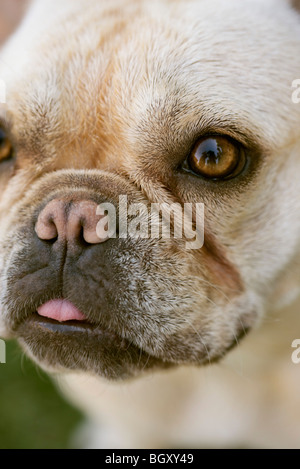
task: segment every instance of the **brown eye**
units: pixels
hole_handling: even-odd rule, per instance
[[[245,161],[244,156],[244,152],[240,144],[228,137],[220,136],[210,136],[202,139],[197,142],[188,158],[188,166],[193,172],[204,177],[212,179],[221,179],[235,176],[241,172],[244,167]]]
[[[13,155],[13,149],[12,144],[4,130],[0,128],[0,162],[7,159],[11,158]]]

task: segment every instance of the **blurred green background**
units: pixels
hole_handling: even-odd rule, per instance
[[[0,364],[0,449],[55,449],[68,448],[71,436],[78,424],[82,418],[78,411],[69,406],[58,393],[55,387],[48,377],[22,353],[17,344],[13,342],[6,342],[6,364]],[[0,0],[0,45],[13,30],[21,17],[26,4],[26,0]]]
[[[27,358],[23,354],[15,342],[6,342],[6,364],[0,364],[0,449],[55,449],[68,448],[72,433],[82,418],[78,411],[69,406],[58,393],[50,379]],[[0,0],[0,45],[12,31],[18,22],[26,4],[26,0]]]
[[[67,403],[57,391],[49,377],[24,355],[19,346],[13,341],[6,341],[6,364],[0,364],[0,449],[66,449],[70,447],[70,439],[75,429],[82,420],[81,414]]]

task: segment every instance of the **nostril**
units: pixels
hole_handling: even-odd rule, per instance
[[[108,238],[105,234],[100,238],[97,233],[97,225],[99,221],[104,215],[97,215],[97,204],[89,200],[77,200],[73,201],[61,199],[53,199],[43,208],[38,217],[35,227],[36,234],[41,240],[53,243],[58,239],[66,241],[71,244],[78,243],[85,245],[91,245],[105,242]]]
[[[77,241],[80,245],[84,247],[88,247],[90,243],[89,242],[85,240],[84,230],[84,226],[82,223],[78,229],[78,232]]]
[[[52,216],[44,217],[43,218],[43,214],[41,215],[40,215],[37,222],[35,226],[35,231],[38,237],[42,240],[52,242],[56,241],[58,237],[58,231],[55,223]]]
[[[44,238],[40,238],[42,237],[38,236],[40,240],[44,242],[44,243],[49,245],[52,246],[58,239],[58,234],[57,236],[49,238],[50,239]]]
[[[106,238],[100,239],[97,234],[96,229],[97,228],[89,228],[85,226],[83,226],[82,229],[82,237],[86,244],[98,244],[105,241],[109,238]]]

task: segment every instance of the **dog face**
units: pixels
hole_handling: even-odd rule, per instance
[[[292,81],[299,77],[300,23],[298,15],[284,0],[174,1],[141,2],[137,1],[45,1],[34,2],[25,21],[3,50],[0,59],[0,76],[5,81],[7,97],[6,117],[1,126],[1,286],[1,335],[17,337],[31,356],[50,370],[80,369],[112,378],[125,378],[152,367],[167,367],[182,363],[203,364],[219,359],[248,331],[258,323],[279,279],[290,264],[299,258],[300,106],[292,102]],[[184,238],[119,237],[103,239],[96,234],[98,204],[109,203],[117,206],[120,195],[126,195],[129,203],[203,203],[205,208],[204,246],[200,249],[187,249]]]

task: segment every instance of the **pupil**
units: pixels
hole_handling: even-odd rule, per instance
[[[218,164],[219,162],[220,155],[222,154],[222,148],[218,146],[217,140],[213,139],[207,139],[207,140],[203,142],[200,146],[199,151],[200,149],[200,158],[203,157],[206,165],[213,164]]]
[[[205,163],[206,165],[214,163],[214,164],[218,164],[219,163],[219,159],[218,155],[217,155],[212,151],[207,152],[203,153],[203,155],[205,159]]]
[[[0,146],[2,146],[5,142],[6,139],[5,136],[4,132],[0,129]]]
[[[0,148],[4,149],[7,145],[7,139],[6,135],[4,131],[0,129]]]

